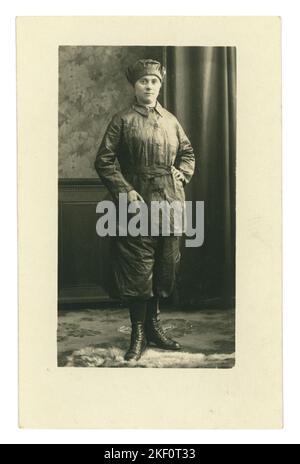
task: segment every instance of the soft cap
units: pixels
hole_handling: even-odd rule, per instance
[[[146,75],[154,75],[158,77],[162,82],[166,73],[165,67],[159,62],[151,59],[140,59],[135,63],[127,68],[126,72],[126,76],[129,82],[133,85],[135,84],[137,80]]]

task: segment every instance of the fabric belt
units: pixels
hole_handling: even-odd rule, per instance
[[[162,177],[160,176],[170,175],[172,172],[172,166],[158,165],[154,165],[152,166],[145,166],[138,168],[133,168],[132,170],[124,172],[125,175],[140,175],[147,178]]]

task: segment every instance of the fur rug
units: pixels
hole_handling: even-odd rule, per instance
[[[126,362],[124,359],[124,351],[116,347],[106,348],[87,347],[74,352],[67,357],[66,367],[92,367],[96,368],[105,367],[129,367],[152,368],[230,368],[234,366],[235,354],[211,354],[207,355],[200,353],[190,353],[182,351],[179,352],[165,351],[153,348],[148,348],[138,362]]]

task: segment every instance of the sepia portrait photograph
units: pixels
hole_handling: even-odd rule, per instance
[[[236,113],[236,47],[148,46],[61,46],[58,53],[59,67],[58,191],[59,205],[58,236],[58,367],[231,368],[235,365],[235,213]]]
[[[19,280],[20,423],[22,427],[53,428],[163,429],[272,428],[282,425],[281,210],[281,25],[278,17],[18,17],[17,25]]]

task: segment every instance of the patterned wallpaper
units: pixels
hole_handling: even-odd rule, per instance
[[[107,126],[113,114],[129,105],[132,101],[133,91],[125,76],[124,71],[128,65],[141,58],[152,58],[162,61],[162,47],[135,47],[61,46],[59,50],[59,178],[98,178],[97,174],[94,168],[94,162],[97,150]]]

